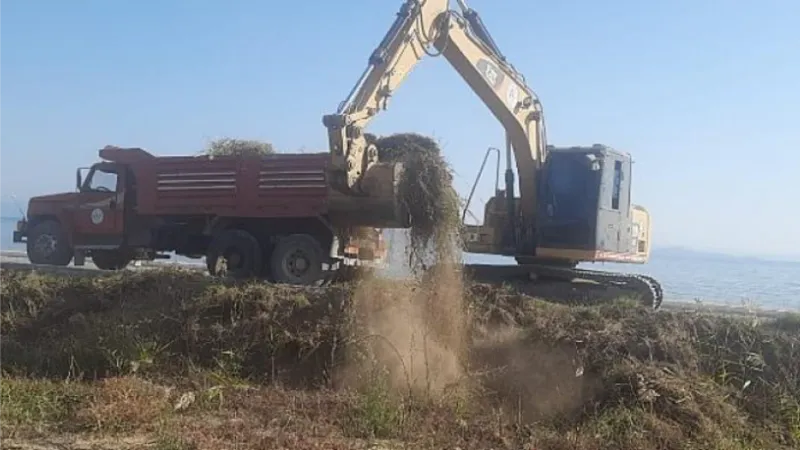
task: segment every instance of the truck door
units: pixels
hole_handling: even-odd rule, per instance
[[[73,215],[74,243],[76,248],[114,249],[120,246],[124,239],[124,207],[126,171],[124,166],[108,163],[101,163],[94,166],[89,172],[81,187],[81,191]]]

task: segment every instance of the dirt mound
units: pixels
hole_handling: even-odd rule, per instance
[[[438,294],[422,293],[423,287],[398,287],[390,281],[372,280],[371,290],[345,286],[309,289],[255,284],[221,284],[198,275],[176,271],[131,273],[100,278],[62,278],[3,270],[0,297],[2,309],[2,367],[5,378],[31,380],[41,377],[88,380],[128,375],[179,387],[200,375],[205,379],[229,379],[256,387],[246,397],[270,396],[268,390],[276,384],[317,394],[336,404],[338,419],[326,419],[345,436],[383,435],[420,443],[431,433],[437,447],[477,442],[497,448],[649,449],[654,448],[796,448],[800,443],[800,367],[797,363],[800,335],[784,321],[767,323],[692,313],[653,312],[625,302],[591,307],[574,307],[536,300],[518,292],[479,285],[465,287],[467,356],[449,360],[447,333],[437,336],[439,346],[427,345],[427,353],[387,342],[407,343],[411,327],[404,328],[395,318],[411,299],[393,294],[411,292],[432,299]],[[415,386],[442,391],[433,403],[420,401],[417,395],[388,400],[399,391],[383,385],[380,377],[347,401],[338,398],[352,354],[379,355],[403,355],[406,366],[387,379],[404,389]],[[375,337],[376,316],[394,323],[386,337]],[[3,405],[21,404],[17,392],[4,382]],[[371,294],[370,310],[358,307],[359,296]],[[434,313],[424,313],[419,322],[434,320]],[[447,372],[461,363],[456,374]]]

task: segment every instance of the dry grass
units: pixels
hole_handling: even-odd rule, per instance
[[[539,449],[722,449],[795,448],[800,444],[800,338],[791,318],[770,323],[693,313],[654,313],[626,302],[589,307],[576,307],[543,302],[511,290],[471,284],[464,293],[466,354],[452,360],[450,350],[437,353],[431,343],[423,353],[400,344],[424,339],[395,326],[376,333],[374,318],[396,316],[408,289],[380,279],[368,280],[372,289],[341,286],[330,289],[309,289],[253,284],[221,284],[193,274],[172,271],[135,273],[97,278],[64,278],[3,270],[2,275],[2,418],[4,446],[48,440],[103,441],[108,449],[143,441],[156,448],[362,448],[379,439],[387,449],[411,443],[421,448],[518,448],[529,445]],[[392,354],[405,364],[362,365],[376,370],[359,373],[361,384],[348,384],[346,376],[354,357]],[[369,310],[357,307],[359,296],[371,293]],[[415,293],[431,299],[430,286],[417,285]],[[455,332],[438,335],[438,346],[444,347]]]

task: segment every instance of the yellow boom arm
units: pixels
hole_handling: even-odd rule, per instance
[[[426,55],[434,56],[443,55],[500,122],[506,131],[508,160],[513,150],[520,179],[521,213],[526,219],[534,216],[535,202],[524,200],[536,197],[536,174],[546,155],[546,142],[541,104],[535,94],[526,84],[522,76],[506,61],[482,24],[476,12],[458,0],[462,14],[449,9],[448,0],[406,0],[402,6],[394,23],[370,58],[369,65],[336,113],[324,117],[323,122],[327,128],[336,188],[345,193],[357,195],[363,192],[360,182],[371,166],[378,162],[377,150],[366,142],[363,131],[369,121],[388,106],[389,99],[415,65]]]

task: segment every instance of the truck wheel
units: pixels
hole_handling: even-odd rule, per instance
[[[128,256],[118,250],[95,250],[91,252],[91,259],[95,266],[102,270],[121,270],[128,266],[131,260]]]
[[[67,241],[67,238],[60,224],[56,221],[48,220],[35,225],[29,234],[26,247],[28,257],[31,263],[36,264],[43,264],[61,266],[67,266],[72,259],[73,253]]]
[[[310,235],[300,234],[295,234],[280,239],[271,255],[271,269],[274,282],[298,285],[314,285],[321,282],[323,273],[322,267],[323,259],[323,251],[319,241]]]
[[[223,276],[227,274],[235,278],[248,278],[256,276],[261,272],[262,264],[262,255],[258,241],[249,233],[242,230],[233,229],[223,231],[212,240],[206,258],[207,269],[212,276]]]

